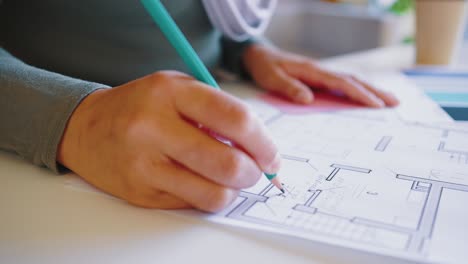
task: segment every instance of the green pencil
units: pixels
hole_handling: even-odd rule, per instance
[[[188,41],[168,12],[160,0],[141,0],[142,4],[158,26],[170,43],[175,49],[184,62],[188,67],[196,79],[220,90],[219,86],[204,64]],[[266,177],[279,189],[284,193],[284,190],[276,174],[266,174],[265,172]]]

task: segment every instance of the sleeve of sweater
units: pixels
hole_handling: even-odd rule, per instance
[[[57,173],[64,169],[56,162],[57,149],[67,123],[77,105],[88,95],[97,89],[106,88],[106,85],[80,80],[44,70],[28,65],[19,60],[0,47],[0,149],[16,153],[37,165],[49,168]]]

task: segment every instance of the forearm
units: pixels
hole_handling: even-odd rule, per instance
[[[22,62],[0,48],[0,149],[14,152],[40,166],[45,166],[57,172],[60,170],[56,160],[57,148],[68,120],[76,106],[89,94],[97,89],[107,87],[103,85],[72,78],[33,67]]]

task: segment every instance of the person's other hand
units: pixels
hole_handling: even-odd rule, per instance
[[[243,55],[243,62],[248,72],[259,86],[285,97],[293,102],[305,104],[310,103],[314,97],[311,88],[323,89],[328,91],[342,94],[354,101],[371,107],[380,108],[386,106],[396,106],[399,102],[393,95],[387,92],[379,90],[364,82],[352,76],[331,72],[320,67],[311,59],[272,48],[254,44],[246,49]]]
[[[98,90],[92,93],[79,104],[70,119],[58,150],[58,161],[98,188],[138,206],[163,209],[194,207],[206,211],[212,212],[220,210],[232,202],[237,196],[240,189],[249,187],[256,183],[263,172],[275,173],[279,168],[280,158],[275,147],[261,122],[257,120],[244,104],[235,98],[201,83],[186,75],[175,72],[159,72],[115,88]],[[209,135],[208,129],[232,141],[236,147],[230,147]],[[199,129],[198,124],[204,125],[205,130]]]

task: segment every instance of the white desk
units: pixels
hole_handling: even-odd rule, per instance
[[[143,209],[128,205],[124,202],[94,193],[80,191],[66,186],[63,177],[52,174],[48,170],[35,167],[13,155],[0,152],[0,263],[203,263],[310,263],[407,263],[403,261],[292,238],[211,224],[198,219],[177,215],[163,211]],[[383,57],[392,57],[394,53],[400,54],[398,63],[410,63],[410,59],[400,55],[406,53],[408,57],[412,52],[407,48],[389,48],[355,56],[342,58],[341,65],[350,65],[360,58],[365,62],[360,61],[358,65],[369,67],[385,67],[375,62],[381,62]]]

